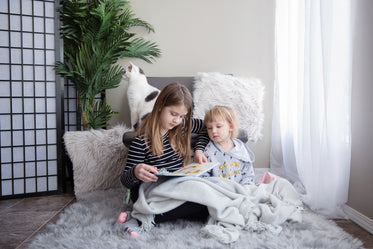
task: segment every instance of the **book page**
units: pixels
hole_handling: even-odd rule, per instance
[[[163,176],[199,176],[211,169],[217,166],[219,164],[216,162],[208,162],[203,164],[193,163],[189,164],[182,168],[178,170],[173,172],[169,172],[161,169],[158,171],[160,173],[156,175]]]

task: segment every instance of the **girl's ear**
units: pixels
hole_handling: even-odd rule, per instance
[[[231,122],[229,125],[229,130],[231,133],[234,129],[234,126]]]

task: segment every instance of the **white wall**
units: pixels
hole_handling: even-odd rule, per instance
[[[373,72],[372,68],[373,56],[373,27],[372,29],[373,18],[372,14],[373,10],[373,1],[369,0],[359,0],[355,2],[356,6],[356,13],[354,45],[354,56],[352,86],[352,142],[351,169],[348,205],[373,220],[373,196],[372,192],[373,188],[373,135],[372,131],[373,127],[373,107],[372,103],[373,85]]]
[[[259,78],[266,87],[264,106],[265,119],[263,132],[264,138],[255,144],[249,143],[249,147],[253,150],[256,156],[255,167],[269,167],[269,160],[271,133],[271,128],[274,68],[274,9],[275,5],[273,0],[237,0],[233,1],[223,0],[176,0],[136,0],[131,3],[136,16],[154,25],[155,33],[148,34],[139,30],[141,35],[157,42],[163,54],[155,63],[151,64],[135,59],[130,60],[142,68],[147,76],[193,76],[198,72],[214,72],[231,73],[236,76],[253,77]],[[111,126],[120,123],[130,125],[129,113],[126,95],[127,82],[122,80],[121,87],[107,91],[108,104],[121,113],[110,121]],[[123,66],[127,66],[129,61],[127,59],[120,62]]]

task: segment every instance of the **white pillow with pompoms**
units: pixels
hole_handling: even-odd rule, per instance
[[[259,79],[253,78],[236,77],[216,72],[199,72],[195,78],[193,95],[194,105],[195,105],[193,115],[194,117],[203,119],[206,111],[216,105],[224,105],[232,107],[236,113],[239,125],[239,128],[247,131],[249,140],[255,142],[262,138],[262,131],[264,118],[263,109],[264,86]]]

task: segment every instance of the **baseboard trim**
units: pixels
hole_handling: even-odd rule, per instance
[[[347,205],[344,205],[343,209],[347,216],[354,222],[372,234],[373,234],[373,220],[354,209]]]

